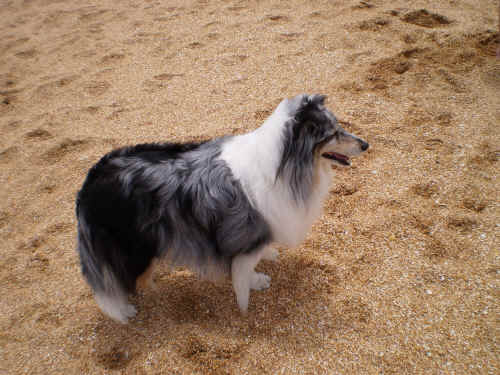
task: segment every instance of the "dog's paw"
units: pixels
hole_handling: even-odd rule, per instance
[[[136,315],[137,311],[135,307],[127,302],[126,296],[122,295],[118,296],[113,296],[96,294],[95,297],[99,307],[103,312],[111,318],[121,323],[126,324],[130,318],[132,318]]]
[[[254,290],[261,290],[266,289],[270,287],[270,282],[271,278],[267,275],[262,273],[254,273],[252,276],[250,288]]]
[[[272,261],[277,261],[279,256],[279,251],[274,248],[268,247],[270,248],[266,248],[263,254],[262,259]]]
[[[133,318],[137,313],[137,309],[131,304],[126,304],[123,310],[124,315],[128,318],[127,319]]]
[[[117,315],[111,317],[116,320],[123,324],[127,324],[129,320],[130,319],[136,316],[137,312],[136,308],[131,304],[124,304],[120,309],[117,314]]]

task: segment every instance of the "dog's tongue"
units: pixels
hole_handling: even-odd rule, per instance
[[[349,157],[345,155],[333,152],[326,152],[321,155],[324,157],[331,160],[334,160],[344,165],[350,165]]]
[[[337,159],[342,160],[346,162],[348,162],[349,159],[350,158],[344,155],[333,152],[330,152],[331,155]]]

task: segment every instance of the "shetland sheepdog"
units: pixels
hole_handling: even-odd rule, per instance
[[[128,296],[140,284],[152,283],[152,269],[157,260],[162,259],[171,265],[188,267],[203,278],[212,279],[230,276],[241,313],[247,313],[250,289],[259,290],[270,287],[270,276],[253,271],[260,259],[275,259],[278,253],[269,245],[276,243],[291,247],[299,245],[321,212],[323,202],[327,196],[334,172],[332,165],[349,166],[352,158],[368,149],[368,143],[344,130],[335,117],[325,106],[325,95],[302,95],[282,101],[266,121],[257,129],[245,134],[192,143],[141,144],[112,151],[91,168],[77,197],[76,212],[78,223],[77,247],[83,275],[93,290],[97,302],[102,311],[115,320],[125,323],[137,313],[135,307],[128,302]]]

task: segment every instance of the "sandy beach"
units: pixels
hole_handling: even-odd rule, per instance
[[[491,0],[394,1],[384,0],[310,1],[236,0],[137,1],[3,0],[0,4],[0,256],[0,374],[498,374],[500,370],[499,304],[500,296],[500,59],[495,56],[499,43],[499,2]],[[181,141],[244,133],[258,127],[282,99],[304,92],[327,94],[328,105],[346,129],[369,141],[371,148],[348,169],[337,169],[323,215],[299,249],[280,248],[279,262],[263,261],[257,268],[272,277],[270,289],[252,293],[248,317],[240,316],[230,282],[217,284],[201,281],[185,269],[169,272],[161,266],[154,275],[159,290],[143,290],[131,298],[140,312],[126,327],[102,315],[81,275],[76,248],[75,196],[91,166],[105,153],[119,146],[148,142]]]

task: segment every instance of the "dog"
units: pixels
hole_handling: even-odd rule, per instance
[[[273,242],[292,247],[299,245],[320,213],[334,173],[332,166],[349,167],[351,159],[369,148],[368,143],[344,130],[335,117],[325,106],[325,96],[303,94],[282,101],[262,126],[249,133],[190,143],[143,144],[117,149],[107,154],[91,168],[76,199],[77,245],[83,276],[93,290],[96,301],[102,311],[117,322],[125,323],[137,313],[135,307],[128,302],[128,296],[140,285],[152,284],[152,268],[159,259],[166,260],[170,265],[187,267],[206,279],[231,278],[238,305],[243,314],[247,313],[250,290],[261,290],[270,287],[270,276],[253,271],[260,259],[275,259],[279,253],[270,246]]]

